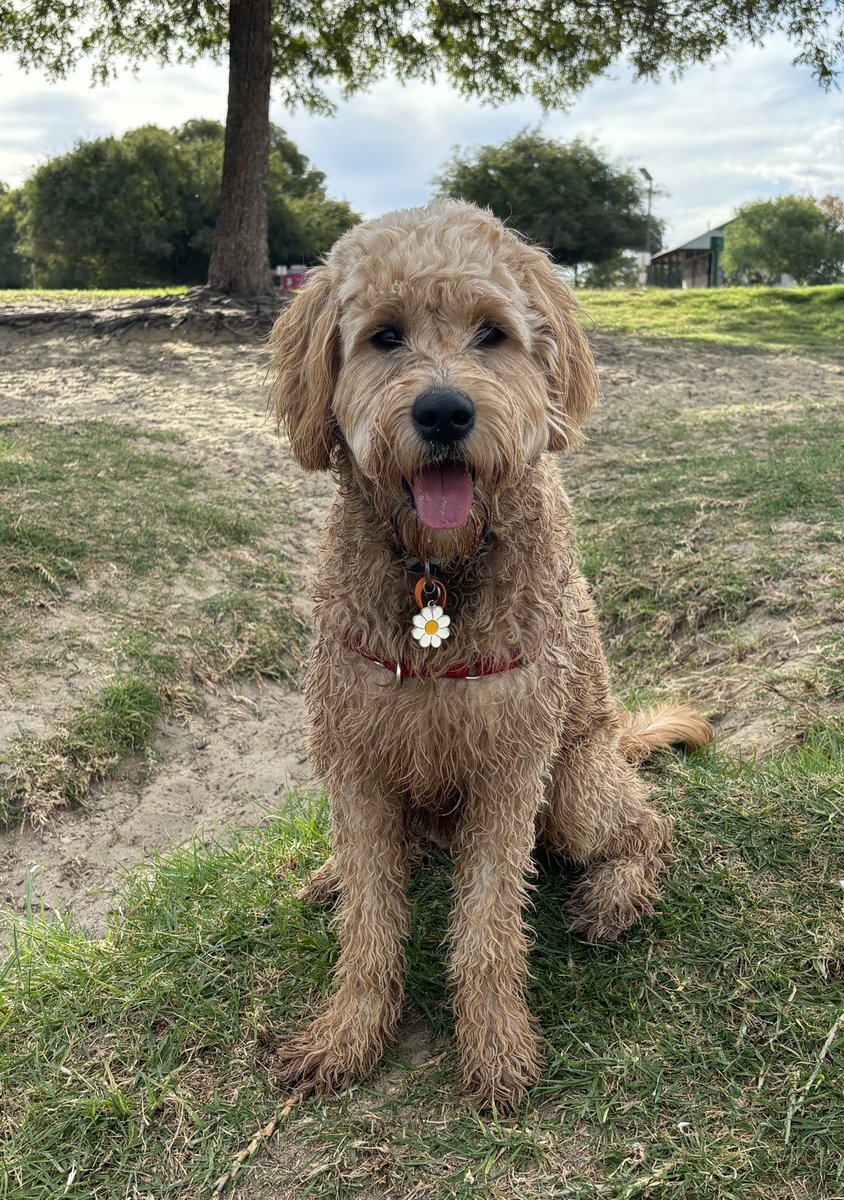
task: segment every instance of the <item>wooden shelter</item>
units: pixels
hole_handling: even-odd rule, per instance
[[[651,286],[684,288],[717,287],[723,284],[723,271],[721,264],[725,233],[731,222],[727,221],[715,228],[711,229],[687,242],[653,256],[649,270],[648,280]]]

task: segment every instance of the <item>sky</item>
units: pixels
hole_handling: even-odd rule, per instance
[[[624,63],[591,85],[566,111],[544,113],[534,101],[525,100],[495,108],[461,98],[446,82],[401,84],[390,78],[348,101],[339,97],[335,116],[319,117],[272,102],[271,116],[326,175],[329,194],[347,200],[364,217],[425,202],[434,193],[432,179],[456,148],[503,141],[526,127],[540,127],[546,136],[568,140],[578,136],[591,141],[615,163],[646,168],[655,180],[654,212],[667,222],[666,245],[682,242],[729,218],[737,205],[749,200],[789,193],[812,194],[844,193],[844,94],[820,90],[806,68],[791,66],[792,50],[779,35],[762,47],[738,45],[711,65],[693,67],[679,81],[635,82]],[[85,67],[55,85],[18,69],[11,55],[0,55],[0,179],[16,187],[38,163],[69,151],[77,140],[124,132],[146,122],[173,127],[192,117],[225,118],[226,68],[206,62],[190,67],[144,67],[135,75],[125,73],[107,87],[91,87]]]

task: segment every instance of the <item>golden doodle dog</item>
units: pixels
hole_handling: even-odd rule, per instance
[[[326,1010],[277,1056],[281,1083],[314,1092],[342,1088],[373,1069],[395,1032],[403,1004],[409,865],[414,847],[427,840],[450,847],[454,862],[450,962],[463,1089],[482,1104],[511,1105],[539,1078],[544,1044],[525,1000],[528,943],[524,914],[536,842],[585,868],[567,908],[568,927],[593,941],[616,937],[653,909],[670,852],[671,823],[652,806],[635,763],[653,749],[681,741],[698,748],[712,736],[705,718],[682,706],[624,715],[613,702],[589,590],[573,559],[572,512],[554,455],[575,447],[598,388],[592,353],[575,316],[576,303],[547,256],[487,213],[462,202],[439,201],[356,226],[343,236],[279,320],[271,338],[274,401],[296,459],[308,471],[332,471],[340,488],[329,519],[316,592],[317,638],[306,683],[313,763],[330,788],[332,856],[306,889],[313,900],[339,896],[340,953]]]

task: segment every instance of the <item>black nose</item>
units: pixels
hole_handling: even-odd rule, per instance
[[[419,395],[414,402],[411,415],[417,430],[425,440],[443,445],[451,445],[466,436],[473,426],[475,414],[474,405],[469,397],[459,389],[433,388]]]

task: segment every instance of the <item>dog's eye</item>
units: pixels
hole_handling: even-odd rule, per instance
[[[377,332],[372,336],[371,340],[374,345],[382,349],[391,350],[396,348],[403,344],[403,331],[397,326],[390,325]]]
[[[484,322],[479,328],[475,340],[475,346],[479,348],[489,348],[500,344],[506,337],[504,331],[490,322]]]

